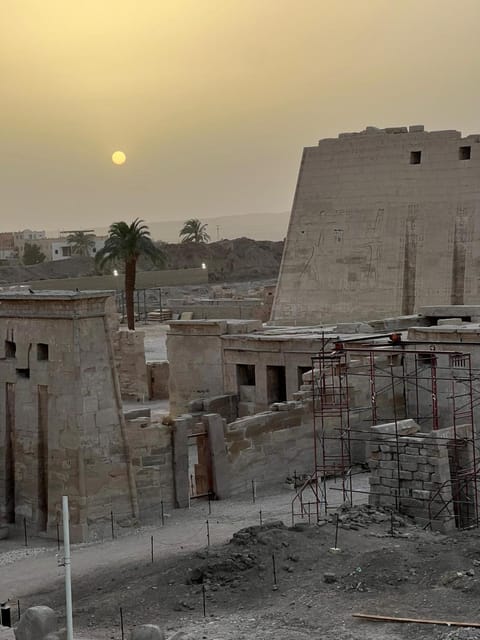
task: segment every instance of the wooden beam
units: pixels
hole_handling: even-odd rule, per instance
[[[465,627],[480,628],[480,622],[465,622],[441,620],[421,619],[386,616],[358,613],[353,613],[352,617],[373,621],[390,622],[407,623],[428,624],[450,626]]]

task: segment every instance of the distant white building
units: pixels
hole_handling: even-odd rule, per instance
[[[49,239],[50,243],[50,254],[46,259],[54,261],[67,259],[72,257],[76,254],[73,251],[73,246],[67,242],[66,236],[65,238],[55,238]],[[96,245],[89,248],[89,254],[91,257],[95,257],[96,253],[104,246],[106,238],[104,237],[100,237],[92,236],[92,239]]]
[[[45,231],[37,231],[26,229],[24,230],[0,234],[0,259],[22,259],[26,244],[36,244],[45,255],[47,261],[54,261],[66,259],[74,256],[72,245],[68,243],[66,235],[52,238],[48,237]],[[95,245],[89,249],[89,255],[94,258],[96,254],[104,245],[106,237],[97,237],[93,234],[89,234]]]

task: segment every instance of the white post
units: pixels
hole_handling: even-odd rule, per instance
[[[69,523],[69,517],[68,496],[62,496],[63,525],[64,546],[65,578],[66,610],[66,618],[67,640],[73,640],[73,628],[72,605],[71,576],[71,561],[70,546]]]

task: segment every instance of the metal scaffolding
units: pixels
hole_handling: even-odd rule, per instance
[[[323,341],[323,351],[312,358],[311,389],[314,469],[297,492],[292,502],[292,521],[299,519],[318,520],[328,515],[332,501],[338,507],[338,491],[344,503],[353,504],[354,494],[373,495],[375,490],[363,491],[354,487],[355,468],[353,451],[356,446],[369,447],[377,440],[370,427],[387,423],[393,425],[392,437],[396,443],[396,466],[391,477],[397,482],[394,510],[402,512],[399,440],[399,421],[411,418],[419,425],[424,442],[429,443],[429,433],[449,427],[453,435],[442,446],[447,447],[451,471],[449,479],[428,497],[429,525],[449,514],[459,528],[479,526],[478,479],[480,457],[475,440],[475,411],[479,404],[478,390],[474,385],[480,378],[472,369],[471,355],[465,351],[453,350],[451,344],[443,342],[422,343],[402,342],[397,335],[378,341],[378,336],[369,343],[365,339],[360,346],[356,340],[336,343],[333,349],[326,351],[327,341]],[[369,401],[362,407],[352,401],[354,390],[362,386]],[[467,462],[459,460],[466,448],[470,453]],[[381,485],[376,495],[383,496]],[[462,436],[457,432],[462,426]]]

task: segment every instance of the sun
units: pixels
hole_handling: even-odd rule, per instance
[[[112,155],[111,157],[112,161],[115,165],[123,165],[126,161],[126,155],[123,151],[119,150],[116,150]]]

